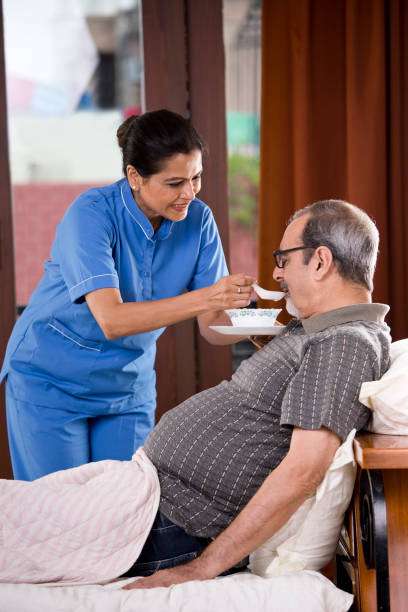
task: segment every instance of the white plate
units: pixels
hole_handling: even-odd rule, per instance
[[[252,335],[276,335],[282,331],[286,326],[273,326],[269,327],[259,326],[208,326],[212,329],[222,334],[227,335],[241,335],[245,336]]]

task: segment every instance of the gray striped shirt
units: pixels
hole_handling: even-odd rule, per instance
[[[382,321],[389,307],[379,304],[360,304],[342,308],[305,320],[293,319],[285,329],[262,349],[243,362],[230,381],[224,381],[215,387],[195,395],[164,415],[145,443],[145,451],[157,468],[161,486],[160,510],[174,522],[184,527],[188,533],[203,537],[215,537],[224,530],[251,498],[271,471],[277,466],[288,452],[293,426],[315,431],[323,426],[335,432],[343,441],[353,428],[362,429],[368,420],[369,412],[358,400],[361,383],[380,378],[388,367],[390,339],[388,326]]]

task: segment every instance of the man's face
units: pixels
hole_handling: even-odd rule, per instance
[[[310,273],[311,265],[304,263],[305,250],[298,250],[285,254],[282,259],[283,268],[275,267],[273,274],[274,279],[280,283],[282,291],[284,291],[287,304],[286,308],[290,314],[304,318],[311,316],[310,305],[310,301],[312,286],[312,278]],[[283,236],[279,249],[282,250],[291,249],[295,247],[303,246],[302,234],[304,226],[310,216],[305,214],[294,221],[288,226]]]

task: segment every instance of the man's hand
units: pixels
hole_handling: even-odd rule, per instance
[[[275,337],[273,336],[267,336],[251,335],[250,337],[249,335],[249,340],[254,344],[257,349],[261,349],[267,344]]]
[[[256,335],[252,335],[250,336],[249,337],[250,341],[259,349],[263,348],[266,344],[267,344],[276,336],[272,335],[262,336]],[[278,321],[275,321],[274,325],[284,327],[284,325]]]
[[[203,576],[194,560],[186,564],[177,566],[173,568],[160,570],[150,576],[139,579],[122,587],[126,590],[137,589],[148,589],[158,587],[169,587],[169,586],[195,580],[203,580],[208,577]]]

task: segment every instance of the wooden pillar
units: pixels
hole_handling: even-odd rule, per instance
[[[147,111],[167,108],[186,117],[188,103],[186,43],[185,38],[185,0],[143,0],[142,5],[143,35],[145,90],[145,102]]]
[[[5,73],[2,0],[0,0],[0,288],[0,364],[2,363],[8,339],[15,321],[16,306],[15,301],[14,267],[12,221],[11,186],[10,180],[8,152],[7,119]],[[11,478],[12,476],[8,447],[5,412],[4,384],[0,387],[0,478]]]
[[[187,0],[188,63],[189,103],[192,122],[209,146],[209,154],[205,161],[203,186],[200,196],[212,209],[219,229],[224,250],[228,258],[229,248],[227,175],[226,113],[225,92],[225,63],[223,37],[222,0]],[[197,363],[198,391],[218,384],[221,380],[230,378],[232,371],[232,358],[231,347],[213,347],[197,334]]]
[[[227,163],[226,152],[225,96],[222,14],[222,0],[210,0],[197,2],[193,0],[146,0],[142,3],[146,110],[166,108],[191,118],[193,124],[208,145],[210,154],[204,161],[203,187],[200,196],[212,209],[219,228],[225,251],[228,255]],[[158,400],[157,417],[196,392],[214,385],[231,376],[232,368],[231,348],[227,347],[213,347],[201,339],[194,321],[187,321],[168,329],[159,341],[156,363]]]

